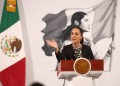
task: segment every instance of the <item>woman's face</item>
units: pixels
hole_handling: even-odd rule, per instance
[[[89,19],[87,15],[83,15],[85,16],[81,19],[80,29],[81,27],[83,31],[88,31],[86,32],[90,31],[90,23]]]
[[[79,30],[80,29],[75,28],[73,30],[72,28],[71,35],[71,40],[73,44],[80,43],[81,40],[83,36],[81,36],[81,34]]]

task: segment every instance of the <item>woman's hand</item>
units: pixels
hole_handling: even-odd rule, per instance
[[[54,48],[55,48],[56,53],[58,53],[58,46],[56,42],[52,39],[52,41],[46,40],[47,44]]]

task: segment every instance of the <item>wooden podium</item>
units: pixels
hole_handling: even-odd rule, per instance
[[[98,78],[99,78],[102,73],[103,73],[104,69],[104,65],[103,62],[104,64],[103,60],[89,60],[91,64],[91,68],[90,72],[86,75],[80,75],[75,72],[73,67],[75,60],[61,60],[61,61],[58,68],[57,75],[58,79],[65,79],[65,86],[81,86],[79,85],[84,86],[95,86],[95,80],[93,79]],[[88,82],[89,85],[87,85]]]

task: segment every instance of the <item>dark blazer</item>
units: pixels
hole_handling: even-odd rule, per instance
[[[64,47],[61,53],[59,51],[57,55],[55,52],[56,55],[56,59],[57,57],[58,62],[60,62],[60,60],[75,60],[76,58],[74,56],[74,51],[72,45],[72,44],[65,46]],[[84,45],[82,45],[82,57],[85,58],[89,60],[90,59],[94,59],[94,57],[91,49],[90,46]]]

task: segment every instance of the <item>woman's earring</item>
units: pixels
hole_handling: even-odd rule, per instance
[[[76,20],[73,22],[76,23],[74,24],[78,26],[79,24],[80,23]]]

